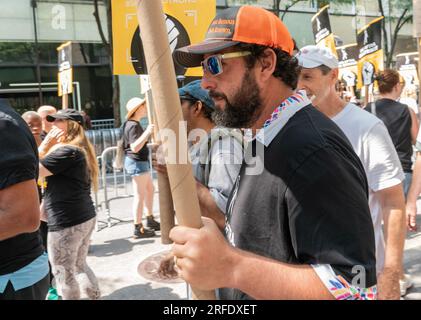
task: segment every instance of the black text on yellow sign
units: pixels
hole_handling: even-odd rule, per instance
[[[137,0],[112,0],[113,58],[113,73],[123,75],[147,74],[147,70],[141,41],[139,31],[137,17]],[[162,0],[171,51],[187,45],[203,41],[205,34],[210,23],[216,14],[216,0],[202,0],[174,1]],[[202,72],[201,68],[197,68],[185,69],[175,64],[176,74],[190,76],[202,76]]]
[[[329,8],[329,4],[319,10],[312,18],[312,25],[313,33],[316,45],[320,47],[326,47],[330,49],[332,53],[336,56],[336,48],[335,43],[334,36],[332,32],[330,21],[328,10]]]
[[[58,54],[58,70],[59,68],[58,77],[58,95],[61,96],[64,94],[69,94],[73,92],[73,80],[72,57],[72,49],[71,42],[66,42],[57,48]]]
[[[401,75],[405,81],[405,85],[409,87],[411,86],[419,86],[419,78],[418,74],[419,62],[419,52],[410,52],[408,53],[404,53],[396,55],[396,67]]]
[[[344,83],[346,87],[352,87],[356,86],[357,82],[358,68],[358,48],[356,43],[355,43],[337,47],[337,53],[339,65],[339,70],[338,79]]]
[[[359,56],[358,69],[358,88],[360,89],[364,86],[374,84],[375,74],[384,69],[384,53],[382,47],[382,41],[381,28],[384,17],[381,17],[374,20],[359,31],[357,35],[358,52]]]

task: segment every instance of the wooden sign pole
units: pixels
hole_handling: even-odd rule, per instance
[[[165,173],[157,172],[158,187],[159,197],[159,202],[161,237],[161,244],[170,244],[173,242],[169,237],[170,230],[175,226],[175,220],[173,202],[168,176]],[[148,114],[148,119],[149,123],[154,124],[154,131],[151,137],[151,142],[152,149],[158,147],[160,144],[159,137],[158,133],[159,129],[154,112],[155,112],[155,107],[153,102],[153,98],[151,88],[146,93],[146,103]]]
[[[68,107],[68,95],[67,93],[63,93],[62,96],[62,109],[67,109]]]
[[[164,14],[161,1],[151,0],[137,0],[137,14],[142,41],[144,48],[145,58],[150,78],[153,96],[156,106],[157,122],[160,130],[166,129],[176,135],[175,143],[167,138],[163,143],[164,149],[171,153],[175,152],[180,158],[189,159],[186,128],[180,129],[180,124],[183,120],[181,107],[176,80],[175,71],[168,39],[167,29],[164,19]],[[201,228],[202,222],[195,181],[193,175],[191,163],[181,163],[177,160],[175,164],[167,163],[167,170],[178,223],[184,226],[195,228]],[[201,291],[196,288],[192,288],[194,298],[201,299],[215,299],[214,291]]]

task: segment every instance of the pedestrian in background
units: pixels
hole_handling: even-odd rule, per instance
[[[367,175],[369,190],[369,205],[374,227],[376,246],[376,266],[378,277],[378,299],[390,299],[399,300],[400,296],[399,284],[400,270],[402,265],[405,235],[405,200],[403,192],[402,183],[404,176],[398,156],[392,141],[384,124],[381,120],[353,104],[342,100],[334,89],[338,76],[338,60],[328,48],[310,45],[303,48],[297,56],[301,69],[298,88],[304,89],[313,100],[313,105],[336,123],[346,135],[360,159]]]
[[[40,221],[39,200],[36,182],[38,178],[38,155],[36,143],[27,125],[22,119],[8,104],[6,100],[0,99],[0,231],[0,300],[45,300],[48,291],[49,281],[49,274],[48,259],[38,232]]]
[[[46,218],[43,202],[42,204],[43,193],[46,187],[45,179],[40,178],[37,182],[38,191],[41,204],[40,207],[40,225],[39,230],[43,243],[45,249],[47,250],[48,246],[48,227],[47,216]],[[42,142],[41,136],[42,130],[42,120],[40,115],[36,112],[32,111],[28,111],[23,114],[22,117],[28,125],[33,135],[38,147]],[[56,289],[53,285],[53,281],[54,277],[51,270],[51,266],[49,263],[50,271],[50,285],[47,298],[49,300],[59,300],[60,298],[57,293]]]
[[[48,122],[46,118],[49,115],[55,114],[57,111],[55,107],[48,105],[44,105],[40,107],[39,107],[37,111],[37,113],[41,116],[42,122],[42,128],[41,139],[45,139],[44,138],[52,128],[52,123]]]
[[[419,127],[418,119],[414,111],[404,104],[398,102],[405,85],[405,81],[397,70],[387,69],[376,74],[380,96],[375,102],[368,104],[365,109],[375,115],[385,123],[399,157],[405,176],[403,184],[405,197],[407,196],[412,180],[412,167],[413,145],[415,145]],[[400,285],[401,295],[404,296],[408,288],[412,287],[412,282],[409,275],[404,274],[402,266]]]
[[[41,137],[42,131],[42,119],[40,115],[37,112],[33,111],[26,111],[22,116],[22,117],[25,121],[30,129],[33,136],[36,142],[37,146],[39,146],[40,145],[42,141]]]
[[[160,230],[160,224],[154,219],[153,212],[153,204],[154,188],[152,178],[150,173],[149,152],[147,142],[153,131],[153,125],[150,123],[145,131],[138,121],[147,116],[146,100],[135,97],[129,100],[126,105],[127,112],[126,121],[123,125],[123,146],[125,154],[124,168],[132,178],[133,190],[134,196],[132,209],[134,222],[134,238],[147,238],[155,236],[155,231]],[[143,211],[145,205],[147,211],[146,220],[146,227],[142,224]]]
[[[46,119],[54,125],[43,141],[39,148],[40,158],[40,175],[47,178],[47,187],[44,198],[44,205],[48,220],[48,252],[58,290],[64,300],[74,300],[80,298],[80,286],[90,299],[100,299],[100,293],[97,278],[86,262],[91,235],[95,227],[96,219],[96,213],[91,197],[91,185],[93,190],[97,190],[98,184],[98,165],[93,147],[86,137],[84,132],[82,115],[74,109],[64,109],[53,115],[48,115]]]

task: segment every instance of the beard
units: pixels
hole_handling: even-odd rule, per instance
[[[216,110],[212,113],[212,118],[217,126],[221,126],[231,128],[250,128],[261,115],[263,108],[262,100],[260,96],[260,91],[258,87],[254,76],[250,73],[246,73],[240,86],[240,87],[231,100],[230,101],[225,94],[210,90],[208,95],[212,98],[217,98],[225,100],[225,108],[221,109],[216,106]]]

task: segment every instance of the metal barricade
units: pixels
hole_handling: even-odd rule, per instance
[[[113,129],[114,127],[114,123],[115,123],[114,119],[101,119],[97,120],[91,120],[92,128],[94,130],[109,129]]]
[[[100,156],[105,149],[112,146],[116,146],[117,142],[121,137],[122,133],[120,128],[111,128],[113,129],[91,130],[86,131],[86,135],[89,140],[93,145],[97,156]]]
[[[122,222],[128,222],[112,216],[110,208],[110,202],[119,199],[127,198],[133,196],[129,194],[127,186],[128,178],[124,169],[117,169],[113,166],[111,166],[113,172],[109,172],[109,163],[113,163],[116,153],[117,147],[113,146],[105,149],[100,156],[96,157],[100,166],[99,189],[94,195],[96,209],[106,216],[106,220],[105,221],[98,219],[96,231],[99,231],[103,229],[99,227],[99,224],[107,225],[105,226],[110,228],[115,220],[114,224]],[[119,190],[121,186],[121,179],[124,186],[124,193],[120,195]],[[113,195],[110,189],[114,189]]]

